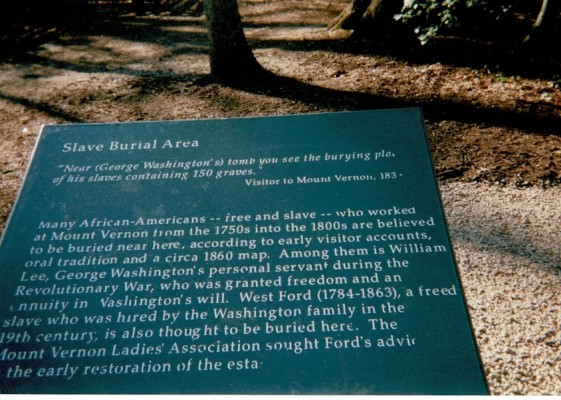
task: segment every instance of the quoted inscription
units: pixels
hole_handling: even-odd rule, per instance
[[[85,184],[115,182],[124,182],[139,183],[147,181],[159,181],[218,180],[235,178],[242,179],[245,186],[267,186],[292,185],[331,184],[350,183],[354,182],[394,180],[403,177],[403,172],[382,170],[374,174],[295,175],[276,179],[266,176],[273,168],[281,166],[307,164],[334,164],[345,165],[355,163],[369,163],[396,158],[396,152],[383,149],[372,153],[357,152],[334,154],[330,153],[318,154],[293,155],[281,157],[218,158],[160,161],[154,160],[132,163],[122,163],[106,162],[94,164],[82,164],[68,163],[59,165],[59,174],[51,179],[56,186],[67,184]],[[161,144],[156,140],[149,142],[127,143],[111,142],[111,144],[86,145],[75,143],[66,143],[63,147],[63,152],[71,152],[134,151],[184,147],[189,148],[199,148],[199,141],[178,142],[174,144],[168,140]]]

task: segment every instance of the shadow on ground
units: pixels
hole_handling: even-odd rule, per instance
[[[481,40],[473,40],[457,37],[440,38],[430,45],[422,46],[410,38],[392,37],[378,33],[377,37],[366,40],[362,38],[351,38],[347,40],[294,40],[290,41],[260,40],[250,40],[253,49],[277,47],[298,51],[316,51],[320,50],[352,54],[383,55],[414,64],[440,63],[449,65],[484,69],[510,76],[561,81],[561,47],[558,42],[561,35],[561,15],[558,22],[541,40],[530,45],[523,45]],[[201,34],[186,38],[185,34],[166,29],[182,25],[204,27],[204,19],[200,9],[182,15],[182,19],[173,19],[168,11],[163,15],[171,18],[150,18],[161,14],[147,12],[140,13],[129,5],[97,6],[76,2],[72,7],[58,8],[48,8],[42,3],[18,7],[12,5],[25,2],[4,2],[0,7],[0,60],[24,57],[48,41],[56,41],[65,35],[80,36],[102,34],[138,41],[153,41],[158,38],[158,44],[171,44],[178,40],[191,40],[197,43],[206,42],[206,34]],[[286,22],[258,22],[249,20],[245,22],[246,29],[256,29],[286,26]],[[294,23],[290,26],[303,27],[303,23]],[[314,24],[317,29],[322,25]]]

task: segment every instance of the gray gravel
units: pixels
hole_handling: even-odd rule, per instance
[[[524,190],[468,183],[449,183],[441,185],[441,192],[462,281],[491,393],[496,395],[509,394],[537,395],[542,394],[561,394],[561,188],[545,190],[534,188]]]

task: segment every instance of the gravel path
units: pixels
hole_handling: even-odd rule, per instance
[[[441,185],[442,196],[462,281],[491,393],[496,395],[509,394],[561,394],[561,188],[543,190],[535,188],[521,190],[468,183],[447,183]]]

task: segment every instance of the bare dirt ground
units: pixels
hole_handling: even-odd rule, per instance
[[[347,33],[326,31],[325,26],[348,4],[348,0],[254,0],[239,2],[249,42],[259,62],[276,76],[265,81],[246,82],[229,86],[214,84],[209,78],[206,31],[202,14],[180,15],[148,13],[137,14],[128,10],[100,9],[94,15],[72,14],[62,10],[53,18],[1,21],[0,40],[0,228],[4,225],[20,185],[41,125],[59,123],[213,118],[405,107],[423,107],[438,178],[441,183],[472,182],[509,188],[547,188],[561,184],[561,57],[559,46],[546,48],[510,48],[500,44],[459,41],[456,37],[443,40],[430,47],[413,46],[383,39],[367,41],[350,39]],[[505,394],[496,376],[491,383],[495,394]]]

